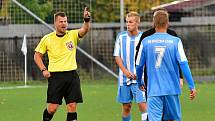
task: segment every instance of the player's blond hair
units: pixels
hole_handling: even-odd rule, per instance
[[[154,27],[155,26],[157,28],[163,28],[168,26],[169,20],[169,15],[167,11],[161,10],[159,10],[155,12],[153,16]]]
[[[126,17],[135,17],[137,23],[140,23],[140,15],[138,13],[134,11],[129,11],[131,12],[127,13]]]
[[[157,11],[164,11],[168,12],[167,9],[163,8],[159,8],[155,10],[154,9],[153,16],[154,17]]]

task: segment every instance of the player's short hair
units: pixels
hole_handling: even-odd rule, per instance
[[[158,8],[153,11],[153,17],[157,11],[164,11],[168,12],[167,9],[163,8]]]
[[[140,23],[140,16],[137,12],[133,11],[129,11],[131,12],[127,13],[126,17],[135,17],[136,18],[136,22],[139,23]]]
[[[158,28],[163,28],[167,26],[169,21],[169,15],[167,11],[159,10],[160,11],[156,11],[154,14],[153,18],[154,26]]]
[[[58,16],[62,17],[66,17],[66,14],[63,12],[56,12],[54,15],[54,22]]]

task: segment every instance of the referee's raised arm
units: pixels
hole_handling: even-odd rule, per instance
[[[90,29],[90,17],[91,19],[89,10],[86,6],[83,13],[83,18],[84,22],[82,26],[79,30],[79,33],[78,34],[80,38],[81,38],[87,34],[87,33]]]

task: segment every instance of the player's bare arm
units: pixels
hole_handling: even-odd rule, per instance
[[[126,77],[130,79],[134,79],[135,77],[135,75],[127,70],[124,66],[123,63],[122,59],[118,56],[116,56],[115,59],[116,62],[119,67],[126,76]]]
[[[43,54],[39,53],[40,52],[35,52],[34,56],[34,60],[37,65],[43,74],[43,75],[45,78],[49,78],[51,76],[50,73],[50,71],[49,73],[43,62]]]
[[[183,78],[180,78],[180,86],[182,89],[183,85]]]
[[[86,6],[83,13],[84,21],[84,22],[82,26],[79,30],[79,35],[80,37],[84,37],[90,29],[90,13],[87,7]]]

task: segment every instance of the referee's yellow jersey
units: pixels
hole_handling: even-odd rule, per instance
[[[76,56],[76,50],[77,44],[80,39],[78,35],[78,31],[80,30],[69,30],[71,31],[66,31],[66,34],[62,37],[60,37],[56,36],[56,32],[53,32],[44,36],[41,40],[37,47],[36,47],[35,51],[41,53],[41,54],[45,54],[47,52],[49,60],[48,71],[51,72],[58,72],[75,70],[77,69]]]

